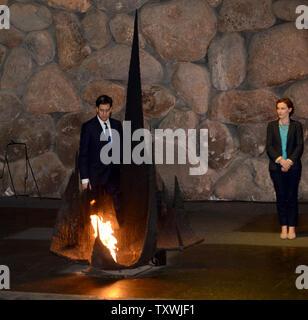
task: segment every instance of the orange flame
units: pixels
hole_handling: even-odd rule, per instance
[[[116,253],[117,247],[116,249],[117,240],[113,235],[114,232],[110,221],[104,222],[102,217],[101,217],[97,215],[92,215],[90,216],[92,225],[94,230],[94,234],[95,238],[96,238],[98,234],[98,229],[101,242],[108,248],[115,262],[117,262]]]

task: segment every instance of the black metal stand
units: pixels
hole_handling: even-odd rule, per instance
[[[16,192],[9,164],[8,155],[8,148],[13,145],[23,145],[25,148],[25,152],[26,168],[24,178],[24,195],[28,195],[26,193],[28,174],[29,167],[34,181],[39,198],[41,199],[41,196],[39,190],[30,161],[28,155],[27,147],[25,143],[20,143],[12,141],[6,146],[5,157],[5,161],[3,167],[2,173],[0,177],[1,180],[4,176],[4,172],[6,164],[8,168],[8,171],[11,183],[14,193],[15,197],[17,198],[18,196]]]

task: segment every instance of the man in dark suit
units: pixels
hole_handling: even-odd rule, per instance
[[[94,199],[98,197],[99,189],[102,187],[113,197],[115,209],[119,210],[119,185],[120,181],[119,164],[111,163],[107,164],[102,161],[102,152],[106,146],[110,148],[111,156],[114,148],[122,149],[122,143],[123,131],[121,122],[110,117],[112,112],[112,99],[106,95],[100,95],[96,101],[96,116],[83,124],[82,126],[80,138],[79,165],[80,176],[83,190],[89,188]],[[120,139],[116,139],[115,134],[117,131]],[[120,142],[120,146],[114,144],[118,144]]]

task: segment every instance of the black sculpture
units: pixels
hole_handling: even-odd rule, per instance
[[[64,205],[59,211],[51,245],[51,251],[59,255],[78,261],[90,263],[93,268],[102,269],[117,269],[134,268],[148,264],[150,260],[156,264],[165,264],[165,252],[169,249],[181,249],[201,241],[193,232],[187,219],[179,186],[175,176],[174,202],[170,204],[165,197],[164,189],[159,191],[156,184],[156,176],[154,164],[123,164],[121,168],[121,214],[124,221],[119,225],[115,219],[116,215],[111,198],[102,191],[94,206],[90,204],[91,200],[89,190],[79,191],[79,179],[77,159],[79,155],[76,155],[75,170],[71,177],[63,197]],[[127,99],[125,121],[131,121],[132,132],[137,129],[144,128],[142,104],[138,36],[138,16],[136,10],[132,50],[127,91]],[[90,220],[90,214],[96,214],[109,217],[113,221],[114,233],[118,241],[117,262],[112,257],[110,252],[100,240],[98,235],[95,239],[93,234],[94,230]],[[133,142],[131,148],[135,148]]]

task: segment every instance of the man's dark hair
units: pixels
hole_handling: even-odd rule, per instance
[[[111,108],[112,106],[112,98],[106,95],[102,95],[98,97],[96,101],[96,107],[99,107],[99,105],[104,104],[109,104]]]
[[[278,104],[280,103],[284,103],[289,107],[287,108],[292,108],[292,111],[290,113],[290,117],[294,112],[294,106],[292,101],[288,98],[283,98],[279,99],[276,103],[276,108]]]

